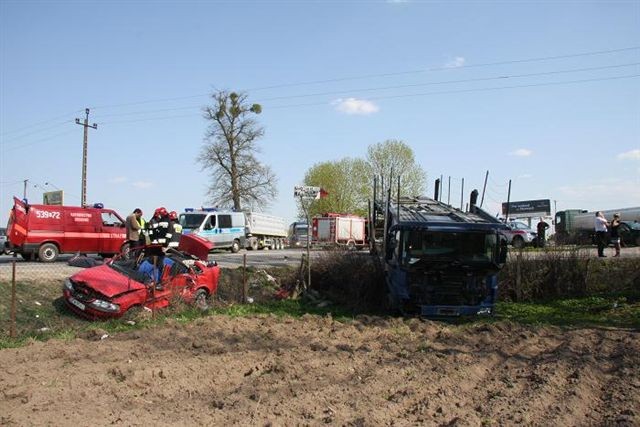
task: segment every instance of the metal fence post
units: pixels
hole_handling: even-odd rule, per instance
[[[16,264],[15,253],[12,263],[12,286],[11,293],[10,330],[10,338],[16,338]]]
[[[243,255],[243,279],[242,296],[242,300],[243,304],[247,304],[247,297],[248,291],[246,273],[246,263],[247,257],[246,253],[244,254]]]

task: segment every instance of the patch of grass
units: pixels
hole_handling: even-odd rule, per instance
[[[497,319],[508,319],[516,322],[528,324],[567,326],[586,326],[619,327],[640,329],[640,300],[636,294],[607,294],[609,295],[594,296],[582,298],[561,299],[539,303],[523,303],[501,302],[497,304]]]

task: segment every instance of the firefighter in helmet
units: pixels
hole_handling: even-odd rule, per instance
[[[182,234],[182,227],[178,219],[178,215],[174,210],[169,213],[169,228],[170,238],[167,233],[168,245],[169,248],[176,248],[179,246],[180,238]]]

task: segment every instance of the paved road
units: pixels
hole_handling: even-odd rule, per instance
[[[261,268],[293,266],[300,265],[302,255],[307,252],[300,249],[286,249],[275,251],[247,251],[243,250],[235,254],[225,251],[218,251],[210,254],[209,259],[214,260],[223,268],[235,268],[243,266],[245,254],[247,267]],[[24,277],[24,273],[29,272],[31,277],[58,277],[71,275],[81,269],[68,266],[67,262],[74,255],[61,255],[57,261],[53,263],[27,262],[18,256],[16,266],[19,275]],[[11,277],[12,264],[13,256],[0,256],[0,279],[6,280]],[[312,259],[320,255],[322,251],[311,251]],[[97,260],[102,259],[97,255],[89,255]]]

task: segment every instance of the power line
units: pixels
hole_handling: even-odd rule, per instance
[[[256,101],[259,102],[287,99],[321,96],[351,93],[365,92],[426,86],[475,82],[483,81],[500,80],[558,74],[599,70],[635,66],[640,65],[640,61],[635,63],[619,64],[595,67],[580,68],[521,74],[495,76],[489,77],[452,80],[421,83],[389,86],[333,91],[283,96],[259,99]],[[126,113],[116,113],[99,115],[102,117],[112,117],[134,115],[183,110],[196,108],[200,108],[200,105],[190,105],[192,106],[179,107],[151,110],[138,111]]]
[[[0,135],[6,135],[22,131],[23,130],[49,123],[53,121],[68,117],[79,112],[84,111],[82,110],[75,110],[75,111],[49,119],[29,125],[24,126],[10,131],[7,131],[0,133]]]
[[[57,138],[61,136],[69,134],[76,131],[72,130],[69,130],[49,137],[38,140],[25,144],[18,146],[9,147],[9,148],[2,147],[2,151],[6,152],[15,150],[38,144],[44,142]]]
[[[293,83],[278,84],[274,85],[250,88],[244,90],[249,92],[290,87],[304,86],[347,81],[361,80],[373,78],[379,78],[422,73],[437,71],[443,71],[476,68],[493,66],[544,61],[609,54],[614,53],[636,50],[640,49],[640,45],[631,47],[576,53],[570,54],[530,58],[474,64],[462,65],[453,67],[451,66],[424,68],[390,73],[372,74],[316,80]],[[100,105],[91,107],[93,110],[145,104],[197,98],[206,96],[210,93],[198,94],[177,97],[165,98],[159,98],[115,104]]]
[[[4,144],[9,143],[11,143],[17,140],[22,139],[28,136],[50,130],[61,126],[70,123],[69,119],[68,121],[58,123],[52,126],[43,128],[41,129],[26,133],[13,138],[8,140],[3,141]]]
[[[481,92],[486,92],[490,91],[523,88],[583,83],[601,81],[616,80],[640,77],[640,74],[627,75],[598,78],[541,83],[496,87],[492,87],[468,89],[430,92],[382,96],[367,98],[371,100],[378,100],[435,95],[464,93]],[[100,122],[100,124],[129,123],[187,117],[195,117],[194,113],[185,115],[180,115],[156,117],[108,122]],[[318,102],[298,104],[293,104],[274,106],[269,107],[270,110],[276,109],[297,108],[302,107],[326,105],[329,104],[326,101]]]

